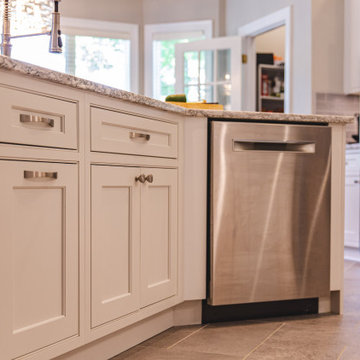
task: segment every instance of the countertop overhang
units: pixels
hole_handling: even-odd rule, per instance
[[[58,72],[16,60],[0,55],[0,69],[15,72],[19,74],[25,75],[78,89],[92,92],[114,98],[158,109],[191,117],[198,117],[232,119],[239,119],[259,121],[280,121],[293,122],[316,123],[338,123],[345,124],[354,122],[354,117],[350,116],[297,114],[279,113],[269,113],[241,111],[203,110],[191,109],[187,109],[141,95],[100,84],[67,74]]]

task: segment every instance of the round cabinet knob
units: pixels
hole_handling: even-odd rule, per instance
[[[359,180],[355,180],[354,182],[355,184],[359,184]]]
[[[145,175],[143,174],[140,175],[136,177],[135,178],[136,183],[138,181],[141,183],[145,183],[146,179]]]
[[[151,174],[147,176],[146,177],[146,181],[149,183],[153,183],[153,175]]]

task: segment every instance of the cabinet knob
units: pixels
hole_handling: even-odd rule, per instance
[[[136,183],[138,181],[141,183],[145,183],[146,179],[145,175],[143,174],[140,175],[136,177],[135,178]]]
[[[153,183],[153,175],[151,174],[147,176],[146,176],[145,180],[149,183]]]
[[[359,184],[359,180],[354,180],[355,185],[356,184]]]

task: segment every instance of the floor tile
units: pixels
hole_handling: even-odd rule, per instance
[[[201,329],[203,325],[196,325],[192,326],[175,327],[170,329],[160,334],[155,336],[144,342],[140,345],[146,346],[150,346],[162,348],[166,348],[175,344],[182,340],[188,336]]]
[[[192,351],[191,352],[185,351],[180,351],[172,349],[168,350],[169,349],[156,348],[149,346],[139,346],[134,349],[127,351],[116,357],[110,360],[239,360],[239,358],[231,356],[225,355],[214,354],[206,353],[200,353]]]
[[[256,346],[267,338],[272,333],[282,325],[278,323],[260,322],[253,322],[246,321],[242,322],[210,325],[181,342],[174,347],[174,350],[179,350],[191,352],[197,352],[217,354],[228,355],[240,357],[243,357],[247,354]]]
[[[336,360],[346,345],[340,332],[330,326],[305,325],[300,323],[286,323],[283,327],[249,355],[247,360],[266,359],[294,359],[323,360],[332,359]]]
[[[210,324],[205,327],[199,326],[176,327],[158,335],[112,359],[115,360],[171,360],[266,360],[304,360],[360,360],[360,306],[360,264],[345,260],[344,307],[344,314],[339,316],[330,314],[281,317],[259,320],[214,324]]]

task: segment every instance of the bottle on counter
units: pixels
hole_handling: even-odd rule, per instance
[[[267,74],[263,74],[261,77],[261,95],[264,96],[268,96],[269,94],[269,79]]]

